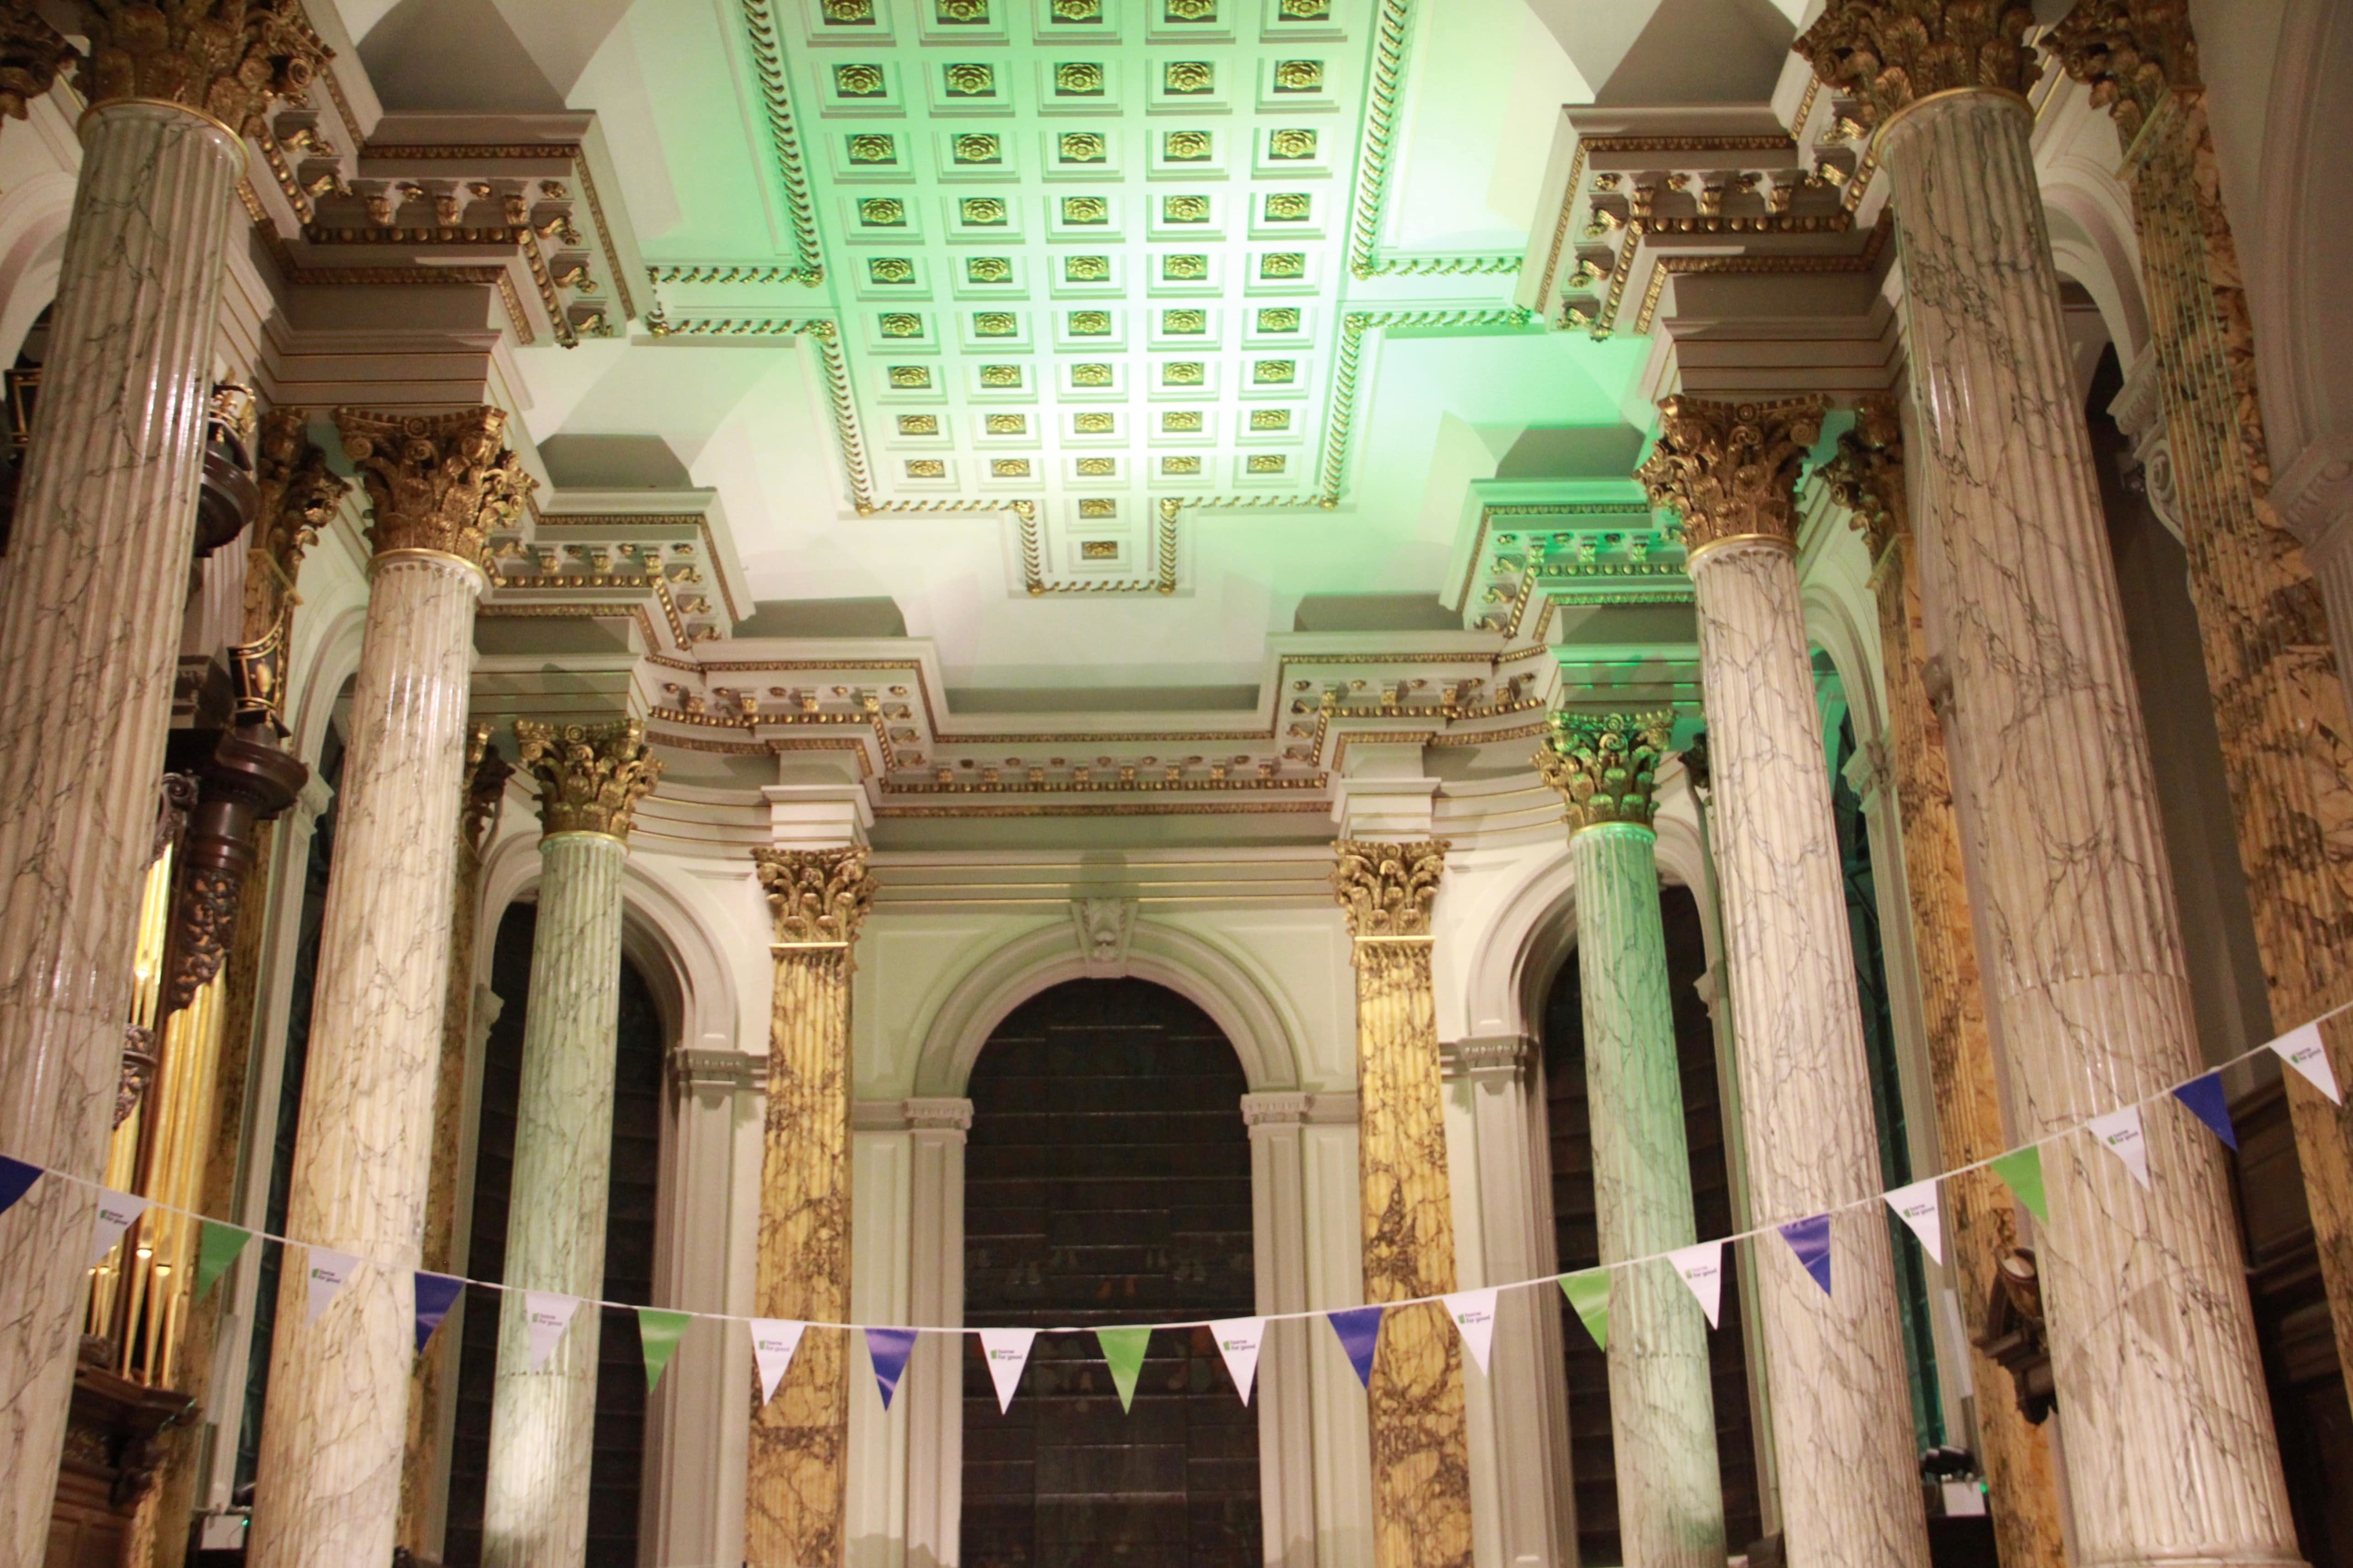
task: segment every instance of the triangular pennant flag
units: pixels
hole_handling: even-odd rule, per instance
[[[2086,1126],[2095,1139],[2120,1158],[2140,1185],[2147,1189],[2150,1184],[2147,1164],[2147,1152],[2141,1115],[2138,1106],[2127,1106],[2118,1110],[2088,1120]]]
[[[637,1313],[649,1394],[656,1387],[693,1319],[693,1313],[640,1306]]]
[[[1131,1409],[1134,1391],[1148,1345],[1151,1331],[1147,1327],[1098,1329],[1095,1332],[1103,1357],[1110,1370],[1124,1412]]]
[[[417,1351],[420,1355],[463,1291],[465,1281],[459,1278],[419,1270],[414,1274],[414,1306]]]
[[[1447,1309],[1461,1335],[1465,1345],[1483,1375],[1488,1370],[1493,1332],[1497,1290],[1488,1288],[1447,1295],[1444,1299]]]
[[[2008,1185],[2021,1203],[2039,1220],[2048,1223],[2048,1212],[2040,1148],[2031,1145],[2001,1154],[1989,1162],[1988,1168]]]
[[[1345,1350],[1360,1381],[1367,1390],[1377,1346],[1383,1309],[1377,1305],[1327,1311],[1325,1315]]]
[[[2342,1096],[2317,1022],[2302,1026],[2270,1042],[2270,1047],[2323,1093],[2332,1103],[2342,1104]]]
[[[1780,1225],[1778,1230],[1808,1271],[1827,1296],[1831,1293],[1831,1216],[1826,1213]]]
[[[4,1213],[15,1205],[44,1173],[42,1168],[10,1157],[0,1156],[0,1213]]]
[[[917,1339],[916,1330],[908,1328],[867,1328],[864,1331],[883,1407],[887,1412]]]
[[[750,1324],[754,1357],[761,1384],[763,1405],[772,1400],[806,1331],[807,1324],[800,1321],[754,1319]],[[898,1372],[894,1369],[889,1381],[895,1386]],[[886,1390],[884,1401],[887,1409],[890,1395]]]
[[[2173,1095],[2230,1148],[2235,1151],[2239,1146],[2233,1124],[2230,1116],[2222,1080],[2220,1072],[2211,1072],[2173,1089]]]
[[[1247,1405],[1250,1396],[1263,1338],[1266,1320],[1262,1317],[1213,1321],[1209,1325],[1240,1399]]]
[[[1886,1193],[1883,1197],[1897,1216],[1907,1225],[1933,1261],[1943,1264],[1943,1238],[1941,1226],[1940,1195],[1936,1180],[1931,1177]]]
[[[556,1293],[526,1291],[524,1295],[528,1337],[527,1370],[536,1372],[543,1368],[583,1303],[578,1298]]]
[[[200,1235],[195,1293],[201,1299],[244,1249],[254,1233],[243,1228],[209,1219],[200,1221]]]
[[[1037,1331],[1024,1329],[978,1330],[979,1342],[999,1401],[1001,1414],[1007,1413],[1037,1336]]]
[[[94,1218],[92,1245],[88,1265],[93,1267],[101,1262],[121,1240],[125,1233],[150,1205],[146,1198],[106,1189],[100,1192]]]
[[[307,1273],[308,1289],[306,1323],[314,1323],[358,1268],[360,1260],[355,1255],[314,1246],[307,1248]]]
[[[1598,1347],[1606,1350],[1608,1345],[1609,1320],[1609,1275],[1607,1269],[1594,1268],[1562,1277],[1558,1280],[1560,1288]]]
[[[1722,1252],[1724,1244],[1721,1239],[1695,1244],[1669,1253],[1668,1260],[1699,1302],[1711,1328],[1718,1327],[1722,1288]]]

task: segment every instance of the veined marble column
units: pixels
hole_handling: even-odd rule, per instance
[[[1671,713],[1556,716],[1536,763],[1564,799],[1570,827],[1600,1262],[1607,1265],[1689,1246],[1697,1238],[1655,856],[1653,773],[1668,744]],[[1727,1554],[1705,1321],[1694,1298],[1669,1268],[1654,1265],[1611,1273],[1608,1356],[1621,1538],[1626,1568],[1716,1568]]]
[[[763,849],[754,855],[775,922],[774,984],[754,1298],[757,1316],[800,1321],[847,1321],[850,1305],[850,980],[854,940],[871,907],[874,887],[862,845],[824,849]],[[753,1412],[749,1446],[744,1549],[751,1563],[839,1568],[845,1558],[845,1493],[849,1374],[856,1355],[845,1331],[816,1329],[804,1338],[776,1396]]]
[[[1788,1561],[1797,1568],[1926,1568],[1926,1543],[1885,1215],[1874,1204],[1881,1175],[1842,879],[1795,563],[1795,480],[1821,421],[1819,400],[1735,405],[1676,396],[1663,400],[1661,441],[1640,472],[1653,502],[1681,514],[1697,600],[1727,960],[1737,1001],[1737,1052],[1752,1215],[1774,1225],[1853,1205],[1831,1219],[1834,1293],[1825,1295],[1786,1245],[1768,1235],[1747,1250],[1758,1283]]]
[[[1801,43],[1826,81],[1862,99],[1890,184],[1906,277],[1904,312],[1924,485],[1918,526],[1927,632],[1950,669],[1957,800],[1972,846],[1973,899],[1989,935],[1985,967],[2023,1137],[2035,1137],[2158,1092],[2199,1070],[2179,923],[2089,443],[2073,383],[2030,142],[2033,117],[2022,95],[2040,68],[2019,39],[2027,8],[1949,8],[1893,26],[1876,5],[1838,0]],[[2038,1249],[2080,1556],[2089,1564],[2188,1558],[2229,1565],[2297,1560],[2218,1142],[2190,1119],[2158,1106],[2144,1117],[2148,1188],[2087,1135],[2062,1138],[2042,1152],[2051,1217]]]
[[[1877,394],[1860,402],[1856,422],[1821,474],[1867,537],[1873,560],[1905,872],[1943,1161],[1949,1167],[1977,1163],[2009,1147],[1964,882],[1964,861],[1943,734],[1927,689],[1917,560],[1910,528],[1898,412],[1893,398]],[[2007,1568],[2055,1568],[2064,1561],[2063,1524],[2048,1435],[2027,1421],[2009,1391],[2009,1375],[1979,1348],[2000,1260],[2017,1245],[2016,1204],[1996,1176],[1982,1169],[1947,1180],[1941,1195],[1970,1360],[1983,1460],[2000,1556]]]
[[[622,932],[622,879],[634,809],[660,775],[638,721],[556,728],[519,719],[515,726],[522,763],[538,783],[543,823],[542,868],[522,1052],[501,1321],[487,1466],[483,1562],[491,1568],[578,1568],[586,1551],[600,1329],[596,1309],[582,1308],[543,1365],[532,1369],[528,1322],[519,1292],[542,1290],[589,1300],[601,1296],[605,1259]]]
[[[447,902],[454,873],[476,602],[485,533],[521,509],[531,481],[501,442],[504,411],[482,407],[417,417],[337,410],[344,447],[364,479],[374,512],[372,584],[342,786],[335,861],[328,889],[287,1227],[293,1238],[367,1258],[316,1323],[307,1322],[307,1266],[293,1258],[282,1274],[249,1552],[256,1568],[337,1568],[388,1561],[396,1534],[414,1342],[412,1268],[419,1262],[450,938]]]
[[[1455,1287],[1454,1246],[1443,1116],[1442,1076],[1432,986],[1430,911],[1444,867],[1445,841],[1382,843],[1341,839],[1332,879],[1354,939],[1361,1110],[1359,1150],[1366,1301],[1380,1303],[1451,1292]],[[1461,1335],[1440,1306],[1434,1304],[1388,1313],[1382,1323],[1370,1387],[1375,1563],[1377,1568],[1469,1568],[1473,1545]]]
[[[240,136],[277,96],[301,93],[322,53],[294,8],[252,4],[227,49],[207,48],[176,12],[144,28],[94,6],[82,15],[90,54],[75,62],[84,148],[0,611],[0,861],[10,872],[0,916],[0,1149],[80,1178],[100,1177],[122,1057],[139,894],[148,860],[200,478],[216,316],[246,152]],[[79,1328],[90,1195],[68,1182],[41,1182],[9,1214],[0,1245],[0,1568],[32,1568],[43,1560]],[[31,11],[10,11],[10,56],[22,72],[0,103],[44,89],[73,51]],[[60,722],[66,695],[90,719]]]

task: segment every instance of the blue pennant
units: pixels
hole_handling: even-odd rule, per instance
[[[1831,1215],[1827,1213],[1781,1225],[1778,1229],[1809,1273],[1827,1295],[1831,1292]]]
[[[866,1328],[864,1331],[883,1407],[888,1410],[917,1339],[916,1330],[905,1328]]]
[[[44,1173],[42,1168],[10,1157],[0,1156],[0,1213],[4,1213],[15,1205]]]
[[[415,1271],[415,1328],[417,1351],[420,1354],[463,1290],[465,1282],[462,1279],[424,1271]]]
[[[1367,1390],[1384,1309],[1377,1305],[1327,1311],[1325,1315],[1346,1352],[1358,1377]]]
[[[2221,1078],[2219,1072],[2211,1072],[2173,1089],[2172,1094],[2234,1152],[2239,1146],[2229,1110]]]

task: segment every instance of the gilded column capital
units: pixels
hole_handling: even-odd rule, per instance
[[[535,483],[502,440],[506,412],[494,406],[479,406],[439,415],[397,415],[340,407],[333,415],[347,454],[357,468],[372,505],[371,543],[378,557],[400,551],[428,551],[479,563],[488,533],[516,520]]]
[[[1819,471],[1835,501],[1850,510],[1852,523],[1864,534],[1874,564],[1883,559],[1891,544],[1909,531],[1904,470],[1901,419],[1894,398],[1887,394],[1872,394],[1858,401],[1853,426],[1840,437],[1836,453]]]
[[[1330,878],[1353,936],[1357,942],[1414,938],[1427,940],[1430,933],[1430,911],[1443,870],[1449,840],[1434,839],[1398,843],[1341,839],[1335,843],[1336,863]]]
[[[1963,89],[2000,89],[2022,98],[2041,75],[2041,61],[2024,38],[2034,24],[2033,8],[2023,0],[1831,0],[1825,11],[1791,46],[1826,86],[1857,100],[1861,119],[1882,127],[1912,105],[1935,94]]]
[[[2090,86],[2093,105],[2113,111],[2121,141],[2129,145],[2171,91],[2195,89],[2201,85],[2197,48],[2185,0],[2077,0],[2073,9],[2045,34],[2041,40],[2069,76]]]
[[[478,858],[486,847],[501,816],[507,782],[517,769],[506,761],[492,739],[493,726],[487,721],[475,721],[470,727],[466,759],[467,773],[461,817],[461,842]]]
[[[1549,731],[1534,761],[1547,783],[1562,795],[1571,833],[1612,823],[1649,828],[1655,811],[1654,773],[1668,747],[1673,717],[1669,710],[1642,713],[1556,712],[1549,716]]]
[[[642,721],[634,719],[601,725],[549,725],[518,718],[515,724],[521,764],[531,772],[538,786],[543,836],[593,832],[626,842],[638,802],[654,788],[662,770],[646,744]]]
[[[771,908],[776,946],[851,946],[871,907],[876,882],[868,870],[869,851],[861,846],[825,849],[757,849],[753,852],[758,876]]]
[[[50,92],[59,71],[78,58],[71,45],[25,0],[11,0],[0,8],[0,114],[21,120],[27,118],[30,102]]]
[[[300,0],[84,0],[76,7],[89,39],[89,52],[76,62],[75,85],[94,108],[110,100],[140,100],[174,103],[216,121],[240,137],[261,132],[263,118],[274,100],[301,100],[331,53],[309,25]]]
[[[246,640],[259,640],[295,600],[294,587],[308,550],[329,523],[351,483],[330,470],[324,452],[310,440],[304,410],[276,407],[260,417],[255,442],[257,483],[259,500],[248,550],[249,564],[244,601]]]
[[[1770,539],[1794,550],[1797,530],[1796,489],[1804,458],[1820,434],[1826,400],[1817,395],[1775,401],[1730,403],[1676,395],[1661,400],[1662,429],[1653,451],[1636,472],[1652,505],[1675,511],[1681,517],[1687,548],[1694,559],[1711,545],[1736,539]]]

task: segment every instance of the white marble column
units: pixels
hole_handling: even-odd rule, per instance
[[[339,803],[336,853],[326,901],[287,1225],[291,1237],[367,1258],[316,1323],[307,1322],[307,1264],[297,1255],[282,1273],[249,1551],[255,1568],[338,1568],[388,1561],[395,1541],[414,1338],[412,1271],[420,1256],[449,947],[448,908],[458,839],[474,614],[484,532],[520,507],[529,481],[500,443],[505,415],[489,407],[413,418],[338,410],[344,447],[363,475],[374,513],[373,577]]]
[[[0,915],[0,1150],[81,1178],[100,1176],[124,1041],[138,895],[148,860],[194,526],[216,316],[245,149],[237,130],[210,114],[160,100],[126,101],[84,62],[79,85],[96,102],[81,120],[83,157],[0,605],[0,857],[9,877]],[[0,1230],[0,1568],[32,1568],[43,1559],[79,1327],[90,1191],[49,1180],[35,1185]],[[239,120],[265,106],[269,95],[214,78],[235,58],[192,69],[186,89],[198,101],[217,89]],[[99,62],[120,60],[110,20],[87,24]],[[23,47],[43,25],[29,16],[17,20]],[[174,21],[156,42],[169,50],[185,32]]]
[[[539,786],[543,824],[542,863],[524,1033],[486,1483],[483,1561],[491,1568],[576,1568],[585,1556],[601,1324],[596,1308],[581,1308],[546,1363],[533,1369],[522,1292],[543,1291],[586,1299],[601,1298],[605,1259],[623,915],[622,883],[633,809],[659,776],[638,721],[555,728],[520,719],[515,725],[521,761]]]
[[[902,1106],[910,1143],[909,1321],[920,1325],[956,1327],[965,1321],[965,1152],[972,1119],[972,1102],[965,1098],[910,1098]],[[960,1540],[965,1338],[925,1334],[918,1340],[907,1378],[909,1444],[906,1546],[911,1561],[953,1566],[959,1562]]]
[[[1557,714],[1538,763],[1564,796],[1570,823],[1599,1257],[1605,1266],[1681,1247],[1697,1240],[1687,1142],[1662,929],[1652,816],[1654,773],[1668,742],[1672,714]],[[1705,1317],[1673,1271],[1654,1264],[1611,1274],[1608,1354],[1620,1534],[1626,1568],[1715,1568],[1726,1552]]]
[[[1737,1005],[1737,1057],[1752,1210],[1757,1223],[1777,1224],[1856,1204],[1831,1221],[1834,1293],[1825,1295],[1783,1242],[1770,1235],[1747,1247],[1744,1262],[1757,1274],[1787,1550],[1792,1568],[1926,1568],[1927,1552],[1885,1216],[1867,1202],[1881,1191],[1874,1125],[1841,875],[1794,557],[1795,480],[1821,418],[1817,400],[1733,405],[1678,396],[1663,401],[1661,442],[1641,472],[1654,501],[1681,514],[1697,602],[1726,953]]]
[[[1960,46],[1965,68],[1922,76],[1898,96],[1873,68],[1869,92],[1908,281],[1903,303],[1924,492],[1915,521],[1928,638],[1949,669],[1956,803],[1972,845],[1970,891],[1985,928],[1984,973],[2021,1135],[2036,1137],[2160,1091],[2199,1071],[2182,943],[2088,437],[2073,384],[2031,145],[2033,119],[2021,93],[2040,68],[2029,50],[1949,16],[1923,43]],[[2189,1119],[2160,1105],[2144,1115],[2148,1187],[2088,1135],[2062,1138],[2042,1152],[2050,1215],[2038,1247],[2080,1563],[2281,1563],[2297,1560],[2219,1144]],[[1876,25],[1875,7],[1837,4],[1810,37],[1828,80],[1850,70],[1848,32]]]

